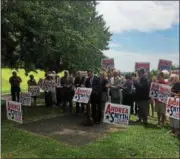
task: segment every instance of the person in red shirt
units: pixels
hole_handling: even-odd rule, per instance
[[[157,100],[155,100],[155,106],[157,114],[158,120],[157,126],[159,127],[163,126],[166,119],[166,104],[161,102]],[[164,74],[165,73],[162,72],[158,73],[157,77],[157,81],[156,82],[160,84],[167,84],[167,82],[165,82],[164,78]]]
[[[11,91],[12,101],[16,101],[19,102],[20,93],[21,89],[20,88],[20,84],[22,81],[20,77],[18,77],[16,72],[15,71],[12,73],[12,77],[10,77],[9,82],[11,85]]]

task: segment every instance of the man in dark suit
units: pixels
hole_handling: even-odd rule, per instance
[[[77,72],[77,75],[74,82],[74,86],[77,88],[78,87],[82,87],[80,86],[84,85],[85,79],[86,78],[79,73],[81,72]],[[79,104],[80,103],[76,102],[76,114],[80,113],[79,112]],[[85,111],[84,110],[84,103],[81,103],[81,112]]]
[[[139,120],[136,121],[138,122],[142,122],[142,119],[144,124],[147,124],[148,116],[149,97],[150,84],[148,80],[148,78],[146,74],[144,69],[142,68],[141,67],[138,71],[139,80],[137,81],[135,81],[134,86],[136,89],[138,104],[138,114]]]
[[[65,71],[64,73],[64,77],[61,78],[61,84],[63,87],[63,96],[64,94],[63,99],[63,111],[66,112],[66,105],[68,101],[69,104],[69,112],[72,113],[72,104],[73,106],[72,100],[74,95],[73,80],[72,76],[70,76],[68,71]]]
[[[96,76],[94,76],[92,71],[90,69],[88,72],[88,77],[85,82],[85,87],[90,88],[92,88],[92,92],[91,95],[90,100],[92,111],[92,117],[94,122],[98,124],[99,122],[100,124],[101,118],[101,100],[100,85],[100,78]]]

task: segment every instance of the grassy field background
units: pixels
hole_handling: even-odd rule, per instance
[[[2,71],[1,74],[1,93],[3,94],[10,93],[10,89],[9,78],[12,76],[12,72],[13,70],[6,68],[2,68],[1,71]],[[27,81],[29,80],[29,76],[25,76],[25,70],[23,69],[19,69],[17,73],[17,75],[21,77],[22,81],[21,86],[21,90],[23,91],[27,91]],[[37,82],[40,78],[44,78],[45,72],[40,70],[37,70],[37,73],[33,72],[30,72],[29,75],[32,75],[30,74],[34,75],[34,76]],[[63,76],[63,72],[58,74],[61,76]]]

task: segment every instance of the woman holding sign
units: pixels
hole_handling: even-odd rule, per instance
[[[30,77],[30,78],[27,83],[29,87],[30,86],[36,86],[37,85],[36,80],[35,80],[33,75],[28,76]],[[36,107],[36,101],[37,97],[35,95],[34,97],[34,104]]]
[[[179,98],[180,98],[180,84],[178,75],[174,74],[173,73],[170,77],[169,81],[169,85],[172,86],[171,92],[172,90],[172,95],[173,97],[176,96]],[[175,119],[171,117],[169,118],[170,124],[170,126],[173,134],[178,135],[179,135],[180,123],[179,123],[180,121],[177,119]]]
[[[109,87],[108,83],[107,76],[106,72],[101,72],[100,77],[101,91],[101,110],[103,115],[104,113],[105,104],[108,100],[108,87]],[[103,117],[103,116],[104,115],[100,116]]]
[[[155,106],[157,114],[158,120],[157,126],[159,127],[163,126],[166,119],[166,104],[159,101],[160,100],[155,100]],[[163,72],[159,72],[161,73],[158,73],[157,77],[157,81],[156,82],[160,84],[167,84],[164,79],[164,77],[165,77]]]

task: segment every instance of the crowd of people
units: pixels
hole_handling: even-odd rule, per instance
[[[68,104],[70,114],[72,113],[73,101],[72,101],[76,87],[81,87],[92,88],[92,91],[89,103],[91,104],[91,113],[93,121],[97,124],[102,122],[104,108],[106,102],[108,102],[130,106],[130,114],[134,114],[137,115],[137,122],[145,124],[149,123],[148,122],[148,117],[151,111],[153,117],[155,112],[157,112],[157,126],[161,127],[165,124],[166,118],[166,104],[163,103],[157,100],[154,100],[149,97],[150,86],[152,81],[159,83],[168,85],[172,87],[172,96],[180,96],[180,85],[179,76],[175,74],[169,74],[162,71],[158,73],[156,79],[152,79],[152,77],[141,67],[136,73],[128,74],[122,77],[120,71],[116,70],[109,72],[102,71],[98,74],[94,74],[92,70],[87,71],[87,77],[83,76],[80,72],[77,72],[75,76],[69,75],[69,71],[65,71],[63,77],[58,76],[55,71],[49,72],[45,74],[45,80],[52,80],[56,81],[57,85],[55,92],[45,91],[45,100],[46,106],[52,106],[62,108],[65,113],[67,110],[67,106]],[[11,93],[13,101],[19,101],[20,85],[22,81],[20,77],[17,76],[16,72],[13,72],[13,76],[9,80],[11,87]],[[179,134],[179,120],[171,118],[169,121],[172,128],[172,133]],[[80,103],[76,103],[76,114],[86,111],[86,104]],[[37,85],[37,83],[32,75],[30,75],[30,78],[27,84],[30,86]],[[36,104],[36,97],[34,97],[35,102]]]

